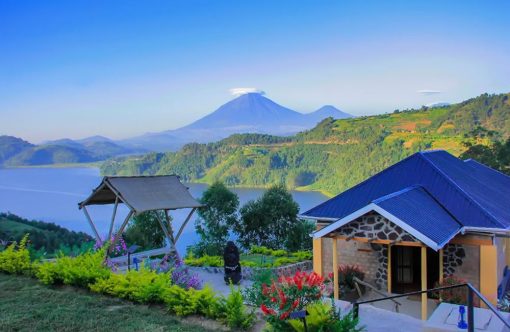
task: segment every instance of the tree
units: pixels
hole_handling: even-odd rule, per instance
[[[471,158],[490,167],[500,171],[510,176],[510,138],[505,142],[493,141],[491,145],[484,145],[480,144],[472,145],[465,143],[468,148],[460,157],[462,159],[467,159]]]
[[[280,249],[285,247],[290,230],[294,228],[297,222],[297,215],[299,211],[299,206],[293,199],[289,191],[282,185],[276,185],[267,190],[259,199],[250,201],[241,208],[241,219],[239,223],[234,224],[233,230],[238,236],[238,241],[243,247],[248,248],[252,245],[260,245],[268,247],[272,249]]]
[[[162,229],[158,219],[157,213],[162,221],[166,220],[163,212],[159,211],[148,211],[135,216],[130,222],[125,232],[124,237],[125,241],[130,245],[135,244],[140,246],[145,249],[151,249],[161,247],[164,245],[165,239],[165,234]]]
[[[293,252],[301,250],[312,250],[312,239],[310,236],[311,233],[315,231],[315,223],[310,221],[304,220],[298,220],[295,224],[293,228],[290,229],[286,240],[285,246],[287,250]]]
[[[200,237],[200,241],[194,246],[193,250],[196,256],[211,255],[222,255],[225,246],[229,236],[229,230],[232,225],[236,224],[238,217],[237,212],[239,205],[239,199],[237,195],[231,191],[221,182],[215,182],[204,192],[200,201],[205,206],[198,210],[199,217],[195,224],[195,228]]]

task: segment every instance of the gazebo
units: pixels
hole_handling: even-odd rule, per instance
[[[158,213],[155,214],[165,235],[174,250],[175,245],[194,212],[202,205],[193,198],[186,187],[181,183],[178,176],[174,175],[165,175],[163,176],[106,176],[88,198],[78,204],[79,208],[83,210],[84,214],[92,229],[97,240],[101,242],[103,241],[87,209],[91,205],[100,205],[113,204],[113,210],[109,228],[108,236],[105,240],[111,239],[113,234],[118,205],[123,204],[128,207],[129,212],[122,223],[120,227],[116,232],[112,241],[112,247],[116,243],[123,232],[129,221],[133,216],[150,211],[164,211],[165,220],[162,219]],[[192,208],[174,238],[171,220],[169,214],[170,210],[184,209],[187,208]]]

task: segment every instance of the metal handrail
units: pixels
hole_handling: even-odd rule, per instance
[[[357,284],[360,284],[364,286],[368,287],[376,293],[380,295],[385,296],[385,293],[381,291],[372,285],[368,283],[363,281],[356,277],[353,277],[353,280],[356,284],[358,291],[360,298],[362,295],[358,285]],[[398,314],[399,310],[399,306],[401,305],[401,303],[393,299],[390,300],[395,303],[395,310]],[[386,294],[390,294],[388,293],[386,293]]]
[[[468,296],[467,300],[468,304],[467,316],[468,320],[468,332],[474,332],[474,304],[473,306],[474,299],[473,295],[477,295],[494,314],[500,319],[507,328],[510,328],[510,324],[484,296],[475,288],[469,283],[466,283],[457,285],[440,287],[426,290],[410,292],[403,294],[394,295],[386,297],[376,299],[360,301],[356,301],[353,305],[353,313],[354,317],[359,317],[359,307],[361,304],[365,304],[377,302],[387,300],[393,300],[397,298],[410,296],[415,295],[420,295],[426,293],[434,292],[451,289],[466,287],[468,290]]]

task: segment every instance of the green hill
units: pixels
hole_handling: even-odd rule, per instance
[[[290,187],[305,190],[319,190],[331,194],[338,193],[419,150],[434,149],[444,149],[456,155],[465,152],[470,144],[490,145],[493,140],[502,140],[510,137],[510,94],[489,95],[485,94],[461,103],[444,107],[399,111],[389,114],[338,120],[327,119],[318,124],[314,129],[289,137],[281,137],[254,134],[236,135],[215,143],[203,144],[188,144],[177,152],[161,154],[154,153],[136,157],[112,159],[103,163],[101,170],[104,175],[177,174],[185,181],[210,183],[218,179],[224,181],[229,185],[262,187],[283,181]],[[491,136],[475,134],[481,128],[491,132]]]
[[[82,248],[84,244],[93,242],[93,238],[82,232],[75,232],[54,224],[40,221],[28,220],[9,213],[0,213],[0,242],[19,241],[28,233],[31,246],[36,250],[42,250],[46,252],[50,255],[61,249],[66,250],[72,250],[72,248]]]
[[[33,147],[34,145],[17,137],[2,135],[0,138],[0,165],[7,160],[13,156],[25,150]]]
[[[35,146],[24,150],[4,162],[4,166],[22,166],[43,165],[54,164],[77,163],[83,163],[97,161],[98,159],[94,157],[91,153],[85,150],[66,146],[50,145],[41,145],[39,146]]]

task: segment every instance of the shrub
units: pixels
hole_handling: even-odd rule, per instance
[[[4,250],[0,252],[0,271],[12,274],[25,274],[31,272],[32,265],[30,259],[30,254],[27,248],[28,234],[26,234],[22,239],[18,246],[16,242],[15,242],[10,245]]]
[[[99,279],[93,284],[89,286],[92,291],[130,300],[135,302],[144,303],[162,303],[164,290],[171,285],[171,281],[169,273],[157,273],[144,268],[137,271],[133,270],[129,271],[124,274],[112,274],[107,278],[103,279]]]
[[[253,282],[251,287],[245,288],[243,292],[244,297],[246,302],[251,305],[259,307],[263,302],[263,298],[262,289],[263,285],[270,285],[274,279],[276,279],[275,275],[272,270],[266,269],[262,269],[254,273],[252,278]]]
[[[201,266],[222,267],[223,265],[223,258],[220,256],[211,256],[205,255],[201,257],[195,258],[191,252],[184,260],[184,264],[191,266]]]
[[[246,330],[252,326],[255,319],[255,315],[253,311],[248,312],[246,307],[243,302],[243,297],[239,288],[239,286],[236,290],[232,284],[230,286],[230,293],[227,297],[225,301],[224,306],[225,318],[223,319],[227,326],[231,328],[238,328]]]
[[[440,298],[444,302],[450,303],[452,304],[467,305],[467,290],[462,287],[450,289],[440,291],[433,294],[435,298]],[[466,283],[466,281],[462,279],[452,275],[446,276],[443,280],[443,282],[439,284],[439,287],[443,287],[457,285]]]
[[[322,297],[327,294],[326,283],[330,280],[326,280],[314,272],[310,273],[302,272],[298,272],[292,277],[279,276],[278,280],[273,280],[271,286],[263,285],[262,290],[263,297],[261,307],[266,319],[271,326],[278,330],[284,330],[289,327],[286,321],[292,312],[302,310],[307,306],[321,300]]]
[[[313,256],[312,252],[310,251],[304,250],[306,251],[298,251],[291,254],[292,256],[297,258],[299,261],[312,260]]]
[[[94,283],[98,280],[107,278],[111,275],[111,271],[103,264],[105,255],[104,249],[96,252],[90,252],[74,257],[62,256],[57,258],[56,261],[43,263],[38,265],[36,275],[44,284],[62,284],[86,287]]]
[[[308,331],[318,331],[355,332],[363,331],[364,327],[359,327],[359,322],[357,318],[354,318],[352,312],[350,312],[342,316],[336,309],[332,300],[332,304],[321,302],[317,302],[312,304],[307,307],[308,316],[306,316],[307,328]],[[301,332],[305,331],[302,320],[294,319],[288,321],[289,325],[296,331]]]
[[[186,289],[192,288],[199,289],[201,288],[201,282],[196,274],[190,273],[189,269],[185,266],[180,258],[170,259],[169,255],[165,255],[157,266],[151,268],[157,272],[167,272],[169,271],[171,278],[172,283],[176,285],[180,286]]]
[[[354,279],[355,277],[361,280],[364,280],[365,275],[363,271],[356,265],[340,265],[338,270],[339,274],[339,286],[343,288],[348,290],[352,290],[356,289]],[[359,285],[362,291],[364,290],[364,285]]]
[[[195,314],[201,314],[210,318],[217,318],[221,316],[221,298],[217,296],[210,286],[206,285],[203,289],[197,290],[191,288],[187,290],[175,285],[173,285],[165,289],[163,296],[164,301],[170,311],[180,316],[185,316]]]

